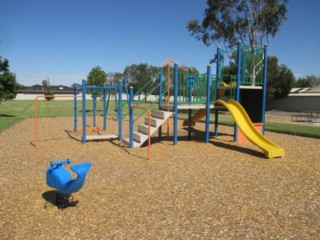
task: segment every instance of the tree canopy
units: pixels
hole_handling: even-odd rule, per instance
[[[87,85],[90,86],[104,86],[102,85],[106,84],[107,76],[106,72],[101,69],[102,68],[98,66],[93,68],[92,69],[89,74],[87,78]],[[102,95],[102,91],[96,91],[97,96],[101,96]],[[92,91],[88,91],[91,93],[92,95]]]
[[[275,56],[269,56],[268,59],[268,64],[267,68],[268,74],[267,80],[268,92],[269,97],[278,99],[281,98],[286,97],[289,93],[292,87],[294,86],[295,80],[294,76],[291,70],[285,65],[284,64],[278,65],[278,58]]]
[[[307,75],[306,77],[300,78],[295,82],[295,87],[320,87],[320,77],[316,77],[315,75]]]
[[[181,73],[199,73],[198,69],[197,68],[192,66],[189,67],[184,65],[179,66],[181,65],[178,66],[178,71]],[[169,65],[167,64],[162,67],[164,73],[167,73]],[[170,71],[173,71],[174,69],[174,67],[172,66],[170,66]]]
[[[44,80],[42,81],[42,85],[46,90],[49,86],[49,84],[48,80]]]
[[[7,59],[3,59],[3,61],[1,55],[0,58],[0,102],[4,100],[11,100],[15,98],[17,94],[18,85],[16,81],[16,77],[14,73],[10,72],[9,67],[9,62]]]
[[[291,70],[287,66],[283,64],[279,65],[278,62],[278,58],[275,56],[268,56],[267,75],[267,86],[268,96],[271,98],[281,98],[286,97],[294,85],[295,83],[295,79],[293,74]],[[236,75],[236,65],[234,61],[230,61],[230,65],[222,67],[222,75],[226,75],[223,80],[228,84],[231,80],[230,75]],[[233,54],[232,58],[236,58],[236,54]]]
[[[133,64],[129,66],[126,67],[124,71],[124,75],[127,79],[131,86],[135,87],[137,89],[142,89],[150,80],[151,82],[147,87],[142,90],[143,94],[145,94],[149,92],[156,81],[158,77],[159,68],[155,66],[149,65],[146,63],[141,63],[139,64]]]
[[[187,28],[196,39],[208,46],[213,43],[217,45],[223,44],[226,49],[233,49],[240,40],[244,45],[255,46],[262,46],[264,41],[268,41],[269,36],[274,37],[278,32],[283,21],[287,19],[287,7],[288,0],[207,0],[207,7],[204,14],[205,16],[200,24],[198,20],[190,20],[187,25]]]
[[[123,73],[117,72],[108,72],[107,77],[107,83],[110,84],[119,82],[123,77]]]

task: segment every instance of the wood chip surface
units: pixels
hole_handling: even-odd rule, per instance
[[[160,142],[156,136],[152,137],[151,160],[147,161],[147,145],[137,149],[130,149],[117,140],[100,141],[81,143],[81,133],[72,133],[73,118],[41,118],[39,122],[39,148],[34,148],[34,119],[27,119],[1,132],[0,137],[0,239],[320,239],[320,139],[266,132],[266,137],[286,149],[286,157],[266,160],[261,150],[251,143],[233,143],[233,128],[223,126],[219,127],[220,137],[210,137],[210,143],[205,143],[204,124],[197,123],[192,134],[192,140],[188,140],[187,133],[181,126],[183,121],[179,121],[178,145],[173,146],[172,125],[170,129],[170,136],[164,135]],[[58,161],[69,157],[74,164],[90,160],[93,164],[82,190],[74,194],[75,205],[64,209],[59,209],[53,204],[55,194],[54,190],[46,185],[46,170],[49,166],[50,161]],[[109,118],[108,123],[108,134],[117,134],[117,122]],[[128,122],[124,121],[124,137],[128,137]]]

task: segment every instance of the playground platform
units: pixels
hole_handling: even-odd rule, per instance
[[[178,104],[177,107],[179,109],[205,109],[206,107],[206,105],[204,104]],[[172,104],[162,104],[161,107],[163,109],[173,109],[174,107],[174,105]],[[214,104],[210,104],[210,109],[212,109],[216,108]]]

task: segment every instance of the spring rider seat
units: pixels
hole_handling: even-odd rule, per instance
[[[46,179],[47,185],[57,190],[56,199],[56,205],[59,207],[67,207],[69,204],[69,199],[71,195],[81,189],[85,181],[86,176],[92,165],[92,162],[85,162],[71,165],[70,167],[73,172],[77,174],[77,178],[73,179],[71,174],[68,170],[63,167],[64,164],[71,164],[71,159],[68,159],[55,162],[50,162],[50,166],[47,170],[46,175]]]

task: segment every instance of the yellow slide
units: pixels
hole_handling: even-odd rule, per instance
[[[266,157],[268,158],[283,157],[285,154],[285,150],[272,142],[265,137],[255,128],[246,112],[238,101],[230,100],[226,102],[222,100],[219,100],[215,102],[225,106],[233,116],[236,123],[246,137],[254,144],[261,148],[265,154]]]
[[[191,118],[191,126],[195,126],[195,122],[199,121],[201,119],[206,116],[206,109],[199,109]],[[184,120],[183,124],[184,128],[186,125],[187,127],[189,122],[187,118],[186,120]]]

